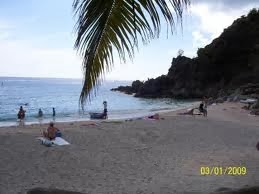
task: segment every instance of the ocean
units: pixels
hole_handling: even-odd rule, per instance
[[[131,81],[105,81],[99,88],[95,96],[91,100],[87,102],[83,112],[79,105],[79,97],[82,85],[82,81],[78,79],[34,78],[0,77],[0,126],[8,126],[17,125],[17,114],[20,106],[23,106],[26,111],[25,124],[40,123],[45,123],[53,120],[52,113],[52,108],[55,107],[56,113],[55,122],[62,122],[88,120],[90,119],[89,112],[103,112],[103,105],[102,103],[104,100],[108,102],[108,119],[118,119],[131,118],[145,116],[152,114],[155,112],[174,110],[191,106],[195,102],[170,99],[146,99],[138,98],[118,92],[113,92],[109,89],[123,85],[130,85]],[[39,120],[37,116],[39,108],[41,108],[44,114],[43,118]]]

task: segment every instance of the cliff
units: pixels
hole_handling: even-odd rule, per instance
[[[154,79],[149,79],[143,83],[141,82],[133,88],[132,86],[113,89],[130,93],[136,93],[135,97],[146,97],[153,98],[162,97],[187,98],[200,98],[204,96],[212,97],[214,98],[226,95],[231,95],[242,86],[249,84],[255,84],[256,88],[259,81],[259,10],[253,8],[248,15],[235,20],[231,26],[224,30],[224,32],[210,44],[203,48],[198,49],[196,58],[190,58],[180,55],[173,59],[167,75],[163,75]],[[259,97],[259,88],[253,90],[253,97]]]

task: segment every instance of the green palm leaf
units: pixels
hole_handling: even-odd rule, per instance
[[[182,17],[183,8],[189,4],[189,0],[75,0],[73,4],[75,14],[79,17],[76,26],[77,34],[77,38],[75,43],[75,47],[83,57],[84,82],[80,97],[81,106],[83,105],[86,99],[91,97],[92,91],[96,91],[95,86],[99,85],[103,79],[105,72],[110,70],[113,65],[113,51],[116,50],[120,59],[125,63],[128,56],[132,60],[134,56],[134,49],[138,47],[138,40],[140,39],[144,44],[148,43],[151,39],[159,37],[161,24],[161,19],[164,19],[173,32],[175,25],[175,19],[181,19]],[[170,5],[174,10],[173,12],[170,8]]]

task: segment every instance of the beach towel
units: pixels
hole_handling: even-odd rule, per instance
[[[65,145],[69,145],[70,143],[65,140],[64,139],[60,137],[56,137],[55,139],[50,141],[51,142],[55,145],[59,145],[60,146]],[[37,139],[41,140],[41,142],[49,141],[47,138],[43,137],[38,137]]]

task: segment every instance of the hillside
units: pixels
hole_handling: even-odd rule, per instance
[[[234,93],[242,86],[239,94],[242,94],[242,88],[253,88],[249,90],[251,95],[258,98],[259,92],[259,10],[254,9],[249,12],[248,16],[244,16],[234,21],[232,25],[226,29],[224,31],[221,35],[204,48],[200,48],[197,52],[197,57],[192,59],[181,55],[173,59],[167,75],[163,75],[154,79],[150,79],[142,83],[138,81],[133,82],[133,87],[130,86],[113,89],[128,93],[136,93],[135,97],[146,97],[150,98],[165,97],[181,98],[185,99],[190,98],[199,98],[206,96],[216,98],[222,96],[230,95]]]

